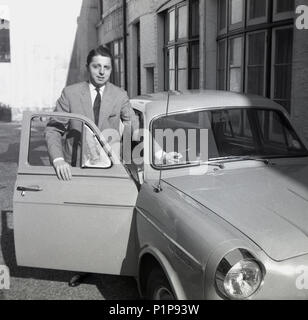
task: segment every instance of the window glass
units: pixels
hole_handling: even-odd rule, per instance
[[[111,166],[111,161],[92,130],[80,120],[71,119],[68,117],[49,117],[42,116],[38,117],[34,117],[31,122],[28,161],[31,166],[52,166],[50,159],[54,158],[55,142],[53,136],[54,132],[58,132],[62,135],[61,139],[62,151],[65,161],[73,167],[87,167],[106,168]]]
[[[191,13],[190,17],[191,23],[191,36],[194,37],[199,36],[199,1],[197,0],[192,0],[191,3]]]
[[[31,166],[51,166],[49,153],[53,154],[54,142],[51,138],[47,140],[51,141],[47,145],[46,135],[50,136],[50,132],[60,132],[64,133],[61,139],[62,145],[62,151],[66,162],[67,162],[73,167],[77,167],[81,165],[81,152],[82,130],[82,122],[78,120],[71,120],[67,117],[34,117],[31,122],[31,126],[29,146],[28,161]]]
[[[264,95],[264,83],[265,61],[265,31],[260,33],[256,33],[248,35],[248,51],[247,74],[247,87],[246,89],[247,93],[253,94]]]
[[[198,89],[199,87],[199,44],[195,44],[191,45],[191,63],[190,67],[191,73],[191,80],[190,89]]]
[[[174,48],[171,48],[169,51],[168,58],[169,56],[169,89],[171,90],[175,90],[175,52]]]
[[[218,9],[218,15],[219,31],[220,31],[226,28],[227,22],[227,0],[219,0]]]
[[[285,29],[279,29],[275,31],[275,42],[274,67],[273,65],[274,73],[274,91],[273,96],[274,100],[282,105],[290,112],[291,88],[292,66],[293,35],[293,28],[287,28]]]
[[[169,12],[169,41],[174,41],[175,39],[175,10],[171,10],[173,11]]]
[[[182,47],[178,47],[178,68],[180,68],[178,69],[187,68],[187,47],[185,46],[180,46]]]
[[[229,64],[230,71],[230,75],[229,86],[230,91],[240,92],[242,89],[242,39],[240,36],[239,38],[235,38],[230,40],[230,66]]]
[[[243,20],[243,0],[230,0],[230,19],[231,25],[242,22]]]
[[[111,166],[111,162],[109,158],[96,136],[90,128],[86,125],[84,127],[83,154],[82,161],[82,166],[85,168],[108,168]]]
[[[220,41],[219,40],[218,47],[218,89],[223,90],[227,89],[226,88],[226,41],[224,40]]]
[[[249,19],[252,19],[264,17],[266,14],[266,12],[267,0],[249,0]]]
[[[179,7],[178,12],[178,37],[179,39],[188,37],[188,6],[186,5]]]
[[[203,160],[202,153],[204,150],[204,142],[208,151],[208,159],[211,160],[236,157],[263,157],[270,158],[279,157],[308,156],[308,152],[294,131],[289,122],[281,112],[274,110],[255,108],[237,108],[227,109],[223,110],[201,111],[191,113],[171,115],[155,120],[152,127],[153,131],[152,134],[155,140],[153,144],[156,148],[161,148],[166,152],[179,152],[182,156],[180,164],[184,165]],[[207,140],[203,141],[200,134],[201,129],[206,129],[208,132]],[[189,134],[195,130],[194,140],[189,140]],[[189,153],[189,149],[194,149],[194,152]]]
[[[166,12],[165,27],[166,25],[165,58],[166,72],[165,76],[166,82],[166,90],[174,90],[195,89],[199,88],[199,39],[199,0],[188,0],[176,4],[173,8]]]
[[[188,82],[187,69],[181,69],[179,70],[178,71],[178,90],[186,90],[188,87]]]
[[[276,13],[281,13],[285,12],[294,11],[295,7],[295,5],[294,0],[276,0]]]

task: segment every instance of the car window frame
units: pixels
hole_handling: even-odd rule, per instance
[[[152,118],[149,124],[151,145],[150,163],[151,168],[157,171],[163,171],[180,169],[197,167],[201,165],[206,165],[207,163],[188,164],[165,166],[158,166],[154,164],[154,143],[153,126],[154,122],[164,117],[169,116],[180,114],[187,114],[197,112],[207,111],[228,110],[240,109],[247,110],[251,109],[256,110],[262,110],[270,112],[273,111],[278,113],[284,120],[288,127],[292,129],[297,139],[300,143],[302,149],[307,152],[307,157],[308,155],[308,149],[304,143],[294,127],[291,123],[289,118],[285,112],[279,108],[263,106],[259,105],[260,106],[228,106],[206,107],[198,109],[192,110],[186,110],[174,112],[170,112],[168,115],[164,114],[158,115]],[[280,158],[293,158],[300,157],[295,155],[285,156],[274,156],[270,157],[271,159]],[[224,159],[224,157],[217,158],[209,159],[208,163],[216,162]]]

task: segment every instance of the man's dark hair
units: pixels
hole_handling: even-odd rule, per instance
[[[92,61],[92,60],[95,56],[99,56],[108,57],[111,59],[112,66],[113,66],[114,60],[113,56],[110,50],[106,47],[102,45],[97,48],[90,51],[87,58],[87,66],[89,66]]]

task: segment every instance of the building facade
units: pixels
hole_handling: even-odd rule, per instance
[[[165,90],[206,89],[217,89],[263,95],[283,105],[296,123],[308,138],[308,30],[296,30],[295,25],[295,10],[298,5],[308,5],[308,0],[158,0],[99,0],[101,20],[98,26],[98,43],[109,46],[115,56],[115,71],[113,81],[118,85],[127,89],[131,97],[141,94]]]

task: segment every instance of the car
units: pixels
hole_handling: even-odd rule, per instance
[[[14,197],[14,227],[15,247],[18,266],[129,276],[136,278],[141,296],[147,299],[162,300],[202,300],[307,299],[308,234],[308,154],[306,142],[292,125],[287,110],[273,101],[262,97],[222,91],[199,90],[182,92],[149,94],[132,99],[131,103],[140,121],[139,139],[131,144],[123,138],[122,153],[113,154],[108,140],[98,129],[92,121],[81,115],[62,113],[25,113],[23,119],[18,173]],[[46,126],[54,119],[68,118],[76,134],[70,132],[62,139],[77,138],[78,147],[71,160],[73,179],[67,182],[59,180],[50,162],[44,135]],[[87,154],[90,149],[96,150],[96,160],[92,161]],[[170,154],[176,155],[171,162],[162,155]],[[124,158],[128,150],[133,152]]]

